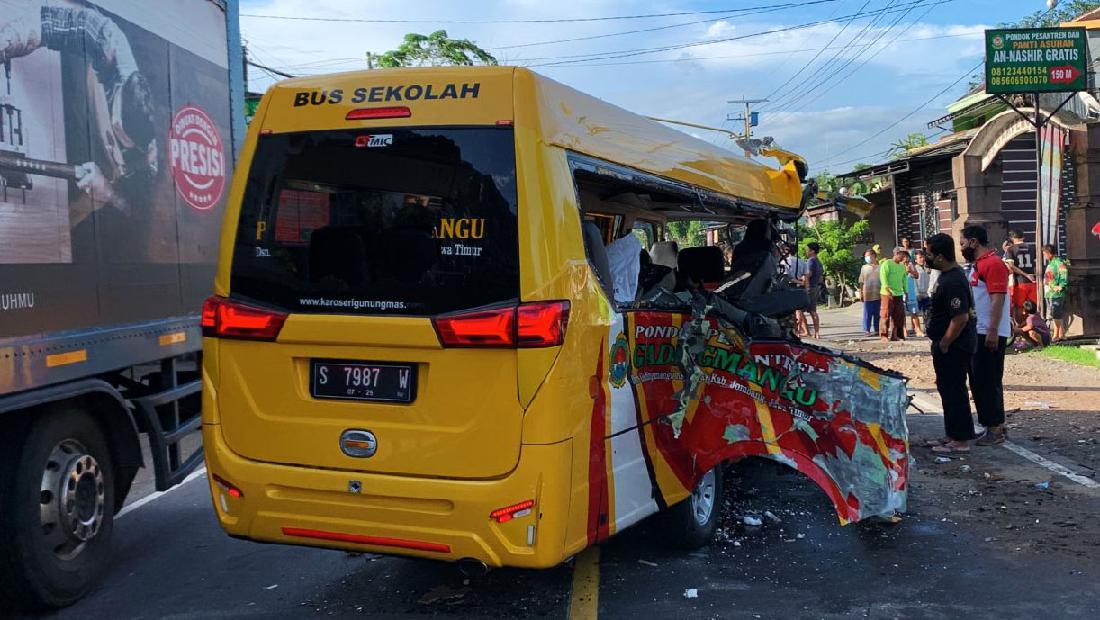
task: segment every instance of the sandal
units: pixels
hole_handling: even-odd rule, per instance
[[[954,440],[947,437],[942,438],[926,440],[923,445],[926,447],[934,448],[935,447],[944,445]]]
[[[932,452],[939,454],[969,454],[971,450],[970,446],[960,447],[956,445],[952,445],[953,442],[933,447]]]

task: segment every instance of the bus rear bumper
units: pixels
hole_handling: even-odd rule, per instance
[[[523,446],[517,468],[504,478],[489,480],[452,480],[328,470],[252,461],[232,452],[223,440],[219,424],[203,425],[206,462],[213,504],[221,526],[228,534],[264,542],[324,547],[361,552],[408,555],[447,561],[474,559],[490,566],[551,567],[565,560],[565,533],[568,516],[572,442]],[[513,518],[490,518],[492,511],[519,504],[534,499],[534,508],[517,512]]]

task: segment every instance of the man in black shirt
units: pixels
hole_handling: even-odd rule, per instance
[[[1021,324],[1026,317],[1023,308],[1024,301],[1031,301],[1037,303],[1033,256],[1030,245],[1024,241],[1024,233],[1018,229],[1010,232],[1010,239],[1005,250],[1004,260],[1012,276],[1012,283],[1009,299],[1012,319]]]
[[[977,343],[977,338],[972,295],[969,282],[961,267],[957,265],[953,238],[943,233],[930,236],[925,242],[925,254],[928,264],[941,272],[931,299],[931,303],[926,320],[926,331],[932,342],[932,355],[937,387],[942,402],[946,438],[933,447],[933,451],[939,453],[968,453],[975,434],[966,383],[967,370]]]

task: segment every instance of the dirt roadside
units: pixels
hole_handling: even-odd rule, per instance
[[[1094,562],[1100,551],[1100,494],[1028,461],[1002,447],[975,448],[971,455],[940,463],[925,442],[943,436],[942,416],[913,414],[909,418],[911,451],[916,463],[911,470],[910,511],[917,515],[955,521],[980,532],[982,541],[1009,553],[1066,554]],[[1015,443],[1086,476],[1100,479],[1100,370],[1027,354],[1008,355],[1005,366],[1005,401],[1010,438]],[[823,313],[827,344],[909,377],[911,391],[922,392],[923,400],[939,404],[927,339],[915,338],[905,342],[887,343],[859,334],[857,307]]]

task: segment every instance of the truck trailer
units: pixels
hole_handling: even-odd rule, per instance
[[[236,0],[0,0],[0,610],[59,607],[71,604],[90,591],[108,566],[115,514],[122,508],[138,469],[152,465],[157,491],[177,484],[202,463],[200,431],[201,306],[213,283],[219,228],[236,149],[244,130],[243,70]]]

